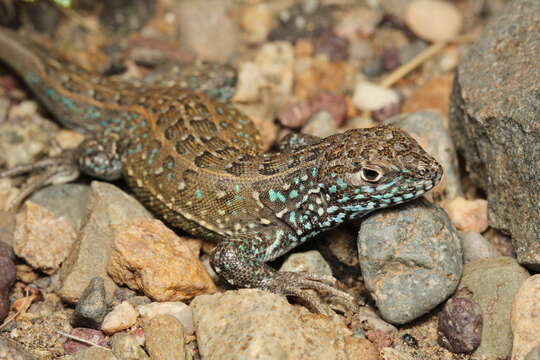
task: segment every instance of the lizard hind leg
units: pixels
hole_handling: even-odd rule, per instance
[[[262,241],[252,239],[224,240],[215,248],[210,260],[213,268],[219,275],[232,285],[238,287],[257,288],[282,295],[296,297],[311,310],[317,313],[328,315],[333,313],[330,307],[317,296],[308,290],[314,290],[318,293],[328,294],[337,299],[349,310],[354,311],[358,306],[353,296],[337,288],[338,281],[331,276],[302,272],[283,272],[275,270],[257,258],[263,258],[267,252],[272,250],[272,245],[265,247]]]

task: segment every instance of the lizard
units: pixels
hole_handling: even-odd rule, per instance
[[[21,192],[24,197],[40,186],[74,179],[82,173],[104,180],[124,179],[133,193],[145,206],[171,226],[217,243],[210,257],[210,263],[215,272],[234,287],[256,288],[299,299],[315,312],[328,313],[328,307],[309,290],[327,293],[354,308],[355,298],[340,288],[335,277],[309,273],[278,271],[266,264],[322,232],[375,211],[397,205],[422,196],[439,182],[443,173],[441,165],[408,134],[397,128],[386,126],[353,129],[324,138],[301,134],[292,135],[282,142],[277,153],[262,152],[261,137],[252,121],[228,102],[211,100],[207,95],[171,86],[131,83],[87,72],[66,60],[53,48],[46,48],[12,30],[0,29],[0,59],[20,75],[41,102],[63,126],[82,132],[86,137],[79,147],[55,157],[0,172],[0,178],[41,169],[41,177]]]

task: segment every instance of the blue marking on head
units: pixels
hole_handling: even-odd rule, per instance
[[[383,195],[383,198],[388,199],[393,197],[395,195],[391,193],[387,193]]]
[[[361,188],[362,192],[366,193],[370,193],[374,192],[374,188],[369,186],[362,186]]]
[[[245,199],[240,195],[235,195],[234,198],[236,201],[241,201]]]
[[[312,176],[315,177],[316,177],[318,173],[318,169],[316,168],[312,168]]]
[[[289,198],[293,199],[297,197],[298,195],[298,191],[296,190],[292,190],[289,194]]]
[[[330,193],[336,193],[337,191],[337,187],[334,185],[333,185],[328,189]]]
[[[343,195],[340,199],[336,200],[340,203],[346,202],[350,200],[350,197],[346,195]]]
[[[174,165],[174,162],[172,161],[168,161],[170,162],[167,162],[166,166],[168,169],[172,169]]]
[[[198,199],[202,199],[203,198],[203,194],[201,190],[200,189],[196,189],[195,192],[195,194]]]
[[[168,181],[172,181],[174,177],[174,174],[171,172],[170,171],[167,175],[167,177]]]
[[[289,219],[290,223],[294,224],[295,226],[296,224],[296,213],[295,211],[291,211],[289,215]]]
[[[346,184],[342,178],[338,178],[336,181],[336,182],[340,187],[343,190],[347,189],[348,185]]]
[[[392,186],[402,179],[402,177],[400,176],[398,177],[397,177],[393,180],[390,182],[380,185],[376,187],[376,190],[381,191],[382,191]]]
[[[331,214],[337,211],[338,209],[339,211],[339,207],[338,207],[334,205],[329,207],[328,207],[327,211],[330,215]]]
[[[305,186],[302,184],[300,184],[299,189],[299,191],[304,191],[305,190]]]
[[[355,196],[354,199],[359,200],[364,199],[367,197],[363,194],[359,194]]]
[[[152,147],[150,155],[147,162],[149,164],[147,165],[152,165],[155,160],[156,157],[159,149],[153,148]]]
[[[398,203],[403,202],[403,198],[401,197],[396,197],[392,199],[394,202]]]
[[[241,186],[237,184],[237,185],[234,186],[234,189],[238,194],[241,190]]]
[[[414,194],[408,193],[401,195],[405,198],[403,199],[410,199],[414,198]]]

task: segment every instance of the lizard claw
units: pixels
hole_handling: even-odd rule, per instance
[[[314,290],[320,293],[327,293],[344,305],[347,310],[354,311],[359,308],[357,302],[353,296],[337,288],[338,282],[333,276],[302,272],[277,272],[268,285],[267,290],[287,296],[293,296],[298,298],[309,307],[312,311],[327,315],[334,314],[329,306],[322,302],[318,296],[309,290]]]
[[[47,185],[66,183],[75,179],[79,176],[79,172],[78,167],[74,160],[72,152],[67,152],[57,157],[47,158],[31,164],[18,166],[9,170],[0,171],[0,178],[9,177],[13,177],[37,171],[38,173],[27,181],[15,198],[11,199],[6,206],[8,210],[16,210],[27,197],[37,190]]]

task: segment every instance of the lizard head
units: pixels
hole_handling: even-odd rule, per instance
[[[324,166],[319,170],[324,180],[324,190],[326,197],[333,206],[329,207],[329,211],[360,215],[379,209],[399,204],[421,196],[435,186],[441,179],[443,172],[441,165],[418,144],[412,137],[402,130],[387,126],[382,126],[374,128],[350,130],[340,136],[326,138],[331,144],[326,148]]]

